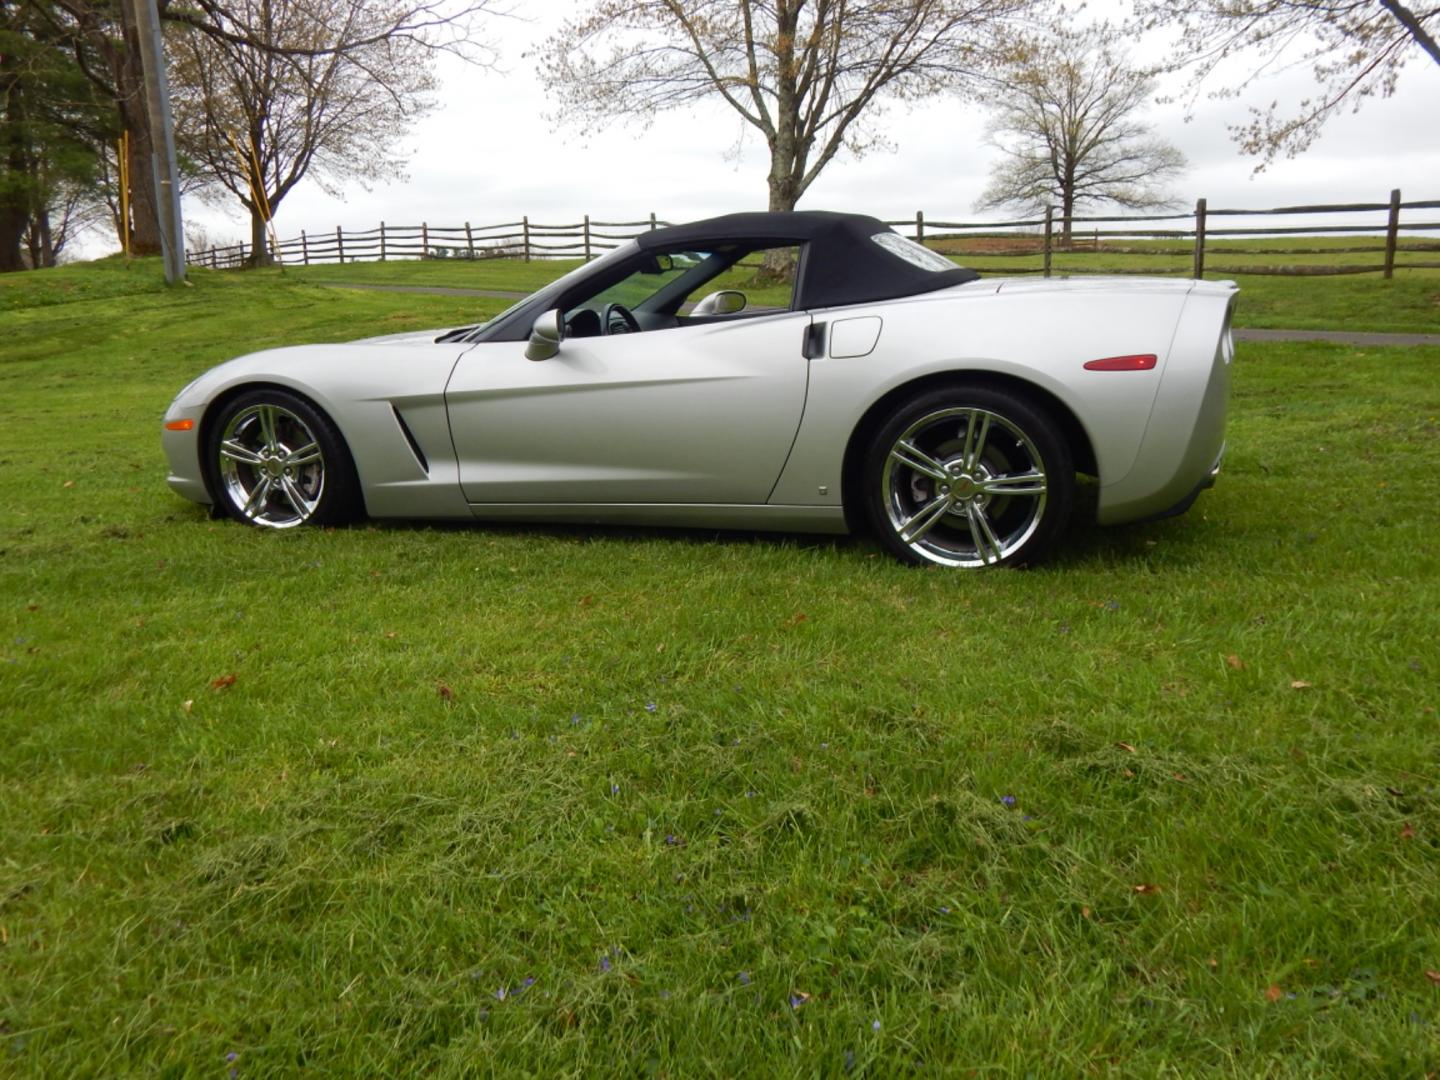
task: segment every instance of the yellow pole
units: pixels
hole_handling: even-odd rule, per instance
[[[233,131],[226,131],[227,138],[240,163],[242,170],[246,176],[253,203],[260,210],[276,260],[283,265],[274,228],[272,215],[254,142],[250,139],[248,160]]]
[[[127,260],[130,256],[129,184],[129,164],[128,160],[129,138],[128,131],[123,131],[117,147],[118,161],[118,174],[122,244],[124,254]]]

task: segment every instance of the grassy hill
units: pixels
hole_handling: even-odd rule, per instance
[[[111,263],[0,278],[0,1074],[17,1076],[391,1074],[1024,1074],[1424,1075],[1440,1067],[1440,671],[1433,643],[1440,637],[1440,349],[1359,350],[1327,345],[1248,346],[1238,355],[1227,471],[1186,517],[1108,531],[1077,521],[1061,558],[1040,570],[968,576],[901,568],[867,540],[626,530],[384,524],[270,535],[212,520],[165,489],[158,420],[174,392],[212,362],[259,347],[466,322],[506,301],[335,290],[302,273],[195,274],[193,288],[165,290],[156,265]],[[1365,307],[1389,328],[1432,329],[1408,280],[1373,287]],[[1301,281],[1283,310],[1324,314],[1316,282]],[[386,265],[394,280],[434,280],[434,266]]]

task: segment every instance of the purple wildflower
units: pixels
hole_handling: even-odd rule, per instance
[[[508,997],[508,991],[506,987],[502,986],[496,990],[495,995],[496,999],[503,1002]]]
[[[939,912],[943,915],[948,915],[951,909],[946,905],[941,905],[939,908]]]
[[[1013,794],[1005,794],[1000,797],[999,801],[1007,807],[1015,807],[1017,800]]]
[[[603,973],[608,973],[612,967],[612,963],[608,955],[600,957],[599,966],[599,970]]]
[[[645,707],[646,711],[652,713],[656,712],[658,707],[656,703],[652,702],[648,702]]]
[[[239,1056],[237,1052],[232,1051],[226,1054],[225,1060],[231,1063],[235,1062]]]
[[[748,972],[742,971],[737,975],[741,985],[749,986],[751,982],[751,978]]]
[[[872,1031],[877,1032],[881,1030],[882,1025],[880,1019],[876,1019],[872,1021]]]
[[[611,794],[614,795],[619,793],[620,788],[618,784],[612,782],[611,787]]]

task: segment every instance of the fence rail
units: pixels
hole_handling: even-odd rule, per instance
[[[1389,279],[1397,269],[1440,269],[1440,261],[1418,261],[1408,256],[1440,251],[1440,241],[1412,240],[1400,247],[1400,233],[1430,235],[1440,230],[1440,220],[1416,220],[1416,212],[1440,210],[1440,200],[1402,201],[1399,189],[1387,201],[1258,208],[1210,208],[1202,197],[1191,211],[1165,213],[1060,217],[1053,207],[1034,219],[982,222],[927,219],[924,213],[885,223],[925,244],[973,259],[983,269],[1013,274],[1053,274],[1055,256],[1081,252],[1149,258],[1184,258],[1184,267],[1066,266],[1066,272],[1134,274],[1185,273],[1198,278],[1206,273],[1304,275],[1379,273]],[[383,223],[373,229],[300,234],[272,245],[270,255],[285,265],[402,259],[590,259],[642,233],[669,224],[651,213],[645,221],[600,221],[584,215],[581,221],[563,224],[533,223],[527,215],[516,221],[481,226],[399,225]],[[1224,237],[1354,236],[1373,235],[1377,243],[1308,248],[1236,247],[1212,242]],[[1377,262],[1238,266],[1206,265],[1209,256],[1302,255],[1366,255],[1379,255]],[[224,269],[248,266],[252,249],[243,244],[186,252],[189,264]],[[1299,224],[1228,225],[1226,219],[1268,217],[1285,221],[1298,214],[1322,220]],[[1355,222],[1355,215],[1385,214],[1383,221]],[[1021,257],[1023,263],[995,261]],[[1346,214],[1348,221],[1328,220]]]

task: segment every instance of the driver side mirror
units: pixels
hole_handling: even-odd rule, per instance
[[[721,316],[739,313],[747,307],[748,300],[744,293],[734,290],[721,290],[709,294],[699,301],[689,314],[693,316]]]
[[[558,354],[564,335],[564,327],[561,313],[558,309],[549,311],[539,316],[534,323],[525,351],[526,358],[532,361],[539,361],[548,359]]]

